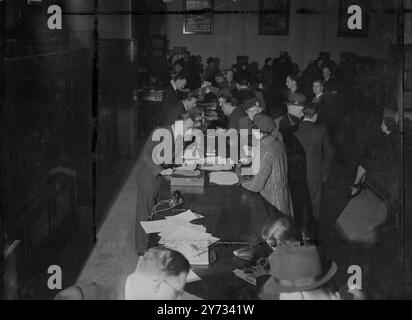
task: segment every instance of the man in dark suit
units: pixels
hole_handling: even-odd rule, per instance
[[[187,83],[186,78],[184,74],[179,74],[173,78],[166,87],[163,92],[163,94],[160,115],[160,123],[165,123],[167,113],[170,108],[174,106],[180,101],[179,96],[179,90],[184,89]]]
[[[231,96],[230,91],[226,89],[221,91],[219,98],[219,104],[228,121],[227,129],[232,129],[239,130],[240,126],[239,122],[241,118],[247,117],[247,114],[238,106],[238,102],[235,98]]]
[[[144,253],[148,244],[148,236],[143,229],[140,223],[142,221],[147,221],[157,200],[160,190],[161,176],[167,174],[168,170],[176,163],[175,159],[181,159],[182,154],[175,154],[175,151],[183,149],[183,145],[175,146],[175,141],[183,144],[183,140],[173,139],[176,136],[182,136],[188,129],[193,128],[194,122],[192,117],[188,114],[183,114],[174,125],[157,128],[153,130],[142,149],[136,165],[137,191],[136,221],[135,230],[135,244],[136,252],[140,255]],[[164,136],[161,146],[164,151],[162,155],[159,145],[159,135]]]
[[[187,276],[190,270],[190,265],[188,260],[180,253],[170,249],[159,247],[148,249],[138,262],[135,271],[129,275],[119,272],[115,282],[108,286],[97,282],[87,283],[79,283],[72,286],[61,291],[56,295],[55,300],[159,300],[175,300],[180,299],[184,292]]]
[[[304,109],[304,116],[303,120],[295,134],[297,138],[300,142],[304,149],[306,157],[306,173],[308,189],[312,206],[312,214],[316,221],[319,221],[322,199],[322,185],[328,180],[332,160],[334,154],[334,150],[332,146],[325,126],[316,124],[318,116],[318,110],[314,104],[312,104]]]
[[[265,101],[262,92],[258,90],[255,90],[250,87],[250,82],[248,78],[243,76],[239,76],[237,79],[236,83],[236,87],[232,92],[233,97],[238,101],[241,105],[245,103],[246,100],[256,97],[259,99],[259,104],[264,108],[262,109],[266,109]]]
[[[297,93],[290,95],[287,105],[288,113],[274,120],[280,133],[287,151],[288,171],[288,180],[292,199],[293,209],[296,227],[301,231],[308,231],[309,227],[309,208],[310,210],[309,196],[306,179],[306,167],[305,152],[303,146],[297,138],[295,134],[298,130],[301,123],[306,98],[303,94]]]
[[[182,101],[180,101],[176,104],[167,110],[165,118],[161,125],[170,126],[175,123],[176,120],[183,114],[187,112],[190,113],[195,108],[196,104],[196,99],[193,95],[189,93],[190,94],[185,94]]]

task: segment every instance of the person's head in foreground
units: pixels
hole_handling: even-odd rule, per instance
[[[156,247],[148,250],[139,260],[136,270],[125,279],[123,279],[110,288],[96,283],[81,284],[70,287],[61,291],[56,295],[55,300],[160,300],[174,300],[178,299],[182,296],[190,268],[188,260],[179,252],[166,248]]]
[[[273,219],[267,224],[263,228],[261,232],[262,237],[270,247],[274,248],[279,247],[285,244],[289,243],[293,243],[297,242],[297,235],[295,227],[290,217],[284,216],[286,217],[281,217]]]
[[[134,273],[127,278],[125,286],[125,300],[175,300],[181,298],[183,293],[190,267],[188,260],[180,252],[165,248],[151,248],[140,259]]]
[[[258,113],[253,116],[253,121],[255,128],[260,130],[260,136],[261,138],[272,135],[275,130],[276,130],[276,126],[272,118],[267,115],[266,115],[261,112]]]
[[[278,296],[280,300],[340,300],[341,298],[338,292],[331,290],[328,285],[330,281],[337,272],[337,266],[335,262],[327,263],[322,262],[317,246],[303,246],[292,243],[288,243],[272,253],[269,257],[270,271],[270,277],[264,284],[262,290],[265,294],[273,295],[273,297]]]

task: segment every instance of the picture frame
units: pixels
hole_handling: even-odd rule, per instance
[[[338,28],[338,37],[368,37],[369,31],[369,0],[339,0],[339,5]],[[348,21],[352,14],[348,14],[348,8],[352,5],[359,5],[362,9],[362,23],[363,25],[361,30],[353,30],[349,29],[348,25]]]
[[[198,11],[200,12],[196,14],[191,13],[189,14],[184,14],[183,29],[183,34],[213,34],[213,15],[211,11],[213,8],[213,0],[184,0],[184,12],[191,11],[189,12]],[[205,10],[211,12],[204,12]]]
[[[259,14],[258,31],[258,35],[272,35],[285,36],[289,35],[290,15],[290,0],[259,0]]]

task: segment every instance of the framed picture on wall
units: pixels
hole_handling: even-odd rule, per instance
[[[213,0],[184,0],[185,7],[184,8],[185,11],[199,11],[199,13],[192,14],[184,14],[183,30],[183,34],[213,34],[213,17],[212,13],[207,11],[213,9]]]
[[[368,37],[369,29],[369,13],[368,15],[369,7],[369,0],[339,0],[339,5],[338,28],[338,37]],[[353,5],[358,5],[362,10],[362,29],[357,29],[353,30],[349,29],[348,24],[349,19],[353,14],[348,12],[348,8]]]
[[[259,18],[258,35],[289,35],[290,5],[290,0],[259,0]]]

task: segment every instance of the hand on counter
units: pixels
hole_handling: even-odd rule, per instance
[[[160,175],[165,176],[169,176],[173,174],[173,169],[169,168],[167,169],[166,169],[160,172]]]

